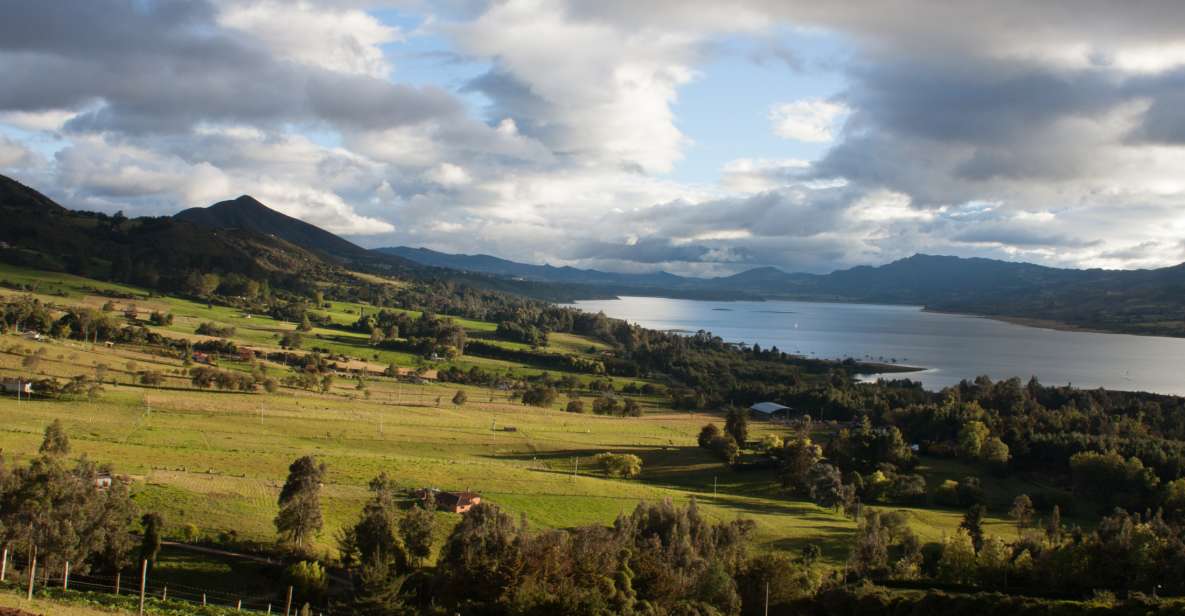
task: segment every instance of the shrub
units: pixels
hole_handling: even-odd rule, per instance
[[[203,322],[195,330],[197,334],[223,338],[228,338],[234,336],[236,329],[232,326],[223,326],[210,322]]]
[[[306,601],[316,602],[324,596],[328,588],[328,578],[324,569],[319,563],[312,561],[303,561],[292,564],[288,569],[286,573],[292,585],[297,592],[297,596]]]
[[[631,454],[615,454],[606,452],[595,456],[594,460],[603,468],[608,476],[612,477],[635,478],[640,475],[642,468],[642,460],[638,456]]]
[[[584,404],[582,400],[574,399],[569,401],[566,407],[566,411],[572,413],[584,413],[585,411]]]

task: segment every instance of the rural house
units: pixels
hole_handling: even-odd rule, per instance
[[[11,377],[4,377],[0,379],[0,392],[8,394],[33,395],[32,383],[26,379]]]

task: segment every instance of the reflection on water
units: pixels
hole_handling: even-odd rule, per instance
[[[1042,383],[1185,394],[1185,339],[1061,331],[1033,328],[977,317],[925,312],[913,306],[775,301],[730,303],[724,311],[718,302],[638,297],[625,297],[614,300],[588,300],[575,303],[578,308],[635,322],[652,329],[692,332],[703,329],[732,342],[749,342],[815,358],[847,358],[898,363],[927,369],[907,375],[924,383],[929,388],[938,388],[986,374],[995,379],[1037,376]]]

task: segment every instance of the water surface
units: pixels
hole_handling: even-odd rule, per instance
[[[921,367],[926,370],[907,374],[933,390],[984,374],[997,380],[1017,376],[1025,380],[1034,375],[1044,384],[1148,391],[1185,395],[1185,339],[1040,329],[972,316],[926,312],[915,306],[777,301],[755,302],[720,302],[640,297],[624,297],[612,300],[586,300],[573,304],[582,309],[628,320],[653,329],[693,332],[703,328],[731,342],[759,343],[762,347],[777,346],[780,350],[816,358],[882,361]]]

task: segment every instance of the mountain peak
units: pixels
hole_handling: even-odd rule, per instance
[[[243,229],[274,236],[300,246],[335,256],[358,255],[366,250],[329,232],[296,218],[284,214],[271,208],[249,195],[244,194],[232,200],[221,201],[205,208],[197,207],[184,210],[176,214],[174,218],[213,228]]]

